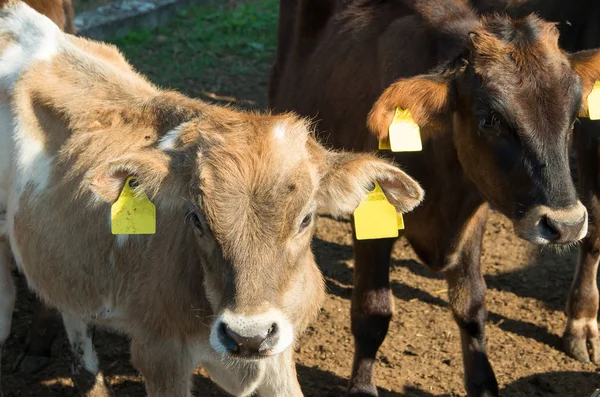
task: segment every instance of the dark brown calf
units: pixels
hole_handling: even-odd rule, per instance
[[[460,1],[439,0],[410,2],[330,1],[326,8],[317,0],[282,0],[279,52],[272,76],[269,104],[277,111],[292,110],[315,118],[321,138],[338,149],[377,150],[377,141],[365,124],[380,138],[386,137],[395,107],[408,108],[421,128],[424,150],[418,153],[389,154],[426,188],[426,201],[406,218],[406,236],[425,264],[446,274],[450,305],[461,333],[466,386],[469,396],[498,396],[498,385],[486,354],[484,325],[486,317],[484,298],[486,287],[480,269],[481,242],[489,203],[512,220],[518,236],[538,244],[569,244],[582,238],[587,233],[587,215],[572,184],[568,161],[569,140],[578,112],[588,110],[583,106],[595,78],[600,78],[600,64],[595,57],[569,56],[559,48],[557,28],[533,16],[515,20],[499,16],[480,19]],[[352,326],[356,351],[348,393],[353,396],[377,396],[372,372],[376,353],[385,337],[393,310],[389,286],[389,265],[393,239],[355,241],[355,286],[352,299]]]
[[[575,126],[574,142],[578,157],[579,191],[583,201],[589,212],[589,231],[580,248],[578,265],[566,306],[567,324],[563,338],[565,351],[578,360],[600,362],[600,341],[597,318],[599,303],[599,295],[597,283],[597,271],[600,258],[600,231],[597,226],[600,221],[600,209],[598,201],[600,190],[599,170],[600,162],[598,156],[600,148],[600,122],[583,119],[580,125]],[[575,51],[600,47],[600,3],[596,1],[582,0],[565,2],[558,0],[531,0],[519,2],[517,6],[508,0],[471,0],[478,11],[485,14],[501,10],[516,18],[536,11],[544,18],[557,22],[561,32],[560,45],[570,51]],[[591,355],[588,351],[587,342],[591,345]]]

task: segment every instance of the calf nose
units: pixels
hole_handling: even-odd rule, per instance
[[[278,338],[278,327],[276,323],[273,323],[270,327],[247,334],[242,335],[240,331],[236,331],[224,322],[221,326],[221,337],[229,349],[231,353],[242,356],[251,356],[266,352],[272,348],[276,343]]]
[[[584,237],[587,233],[587,211],[581,203],[567,209],[557,210],[551,210],[542,217],[539,224],[540,232],[550,241],[554,243],[569,243],[577,241]]]

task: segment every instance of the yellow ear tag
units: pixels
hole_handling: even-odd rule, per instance
[[[403,110],[397,106],[393,120],[389,128],[389,138],[391,146],[391,150],[394,152],[413,152],[422,150],[422,145],[419,126],[414,121],[409,110]]]
[[[356,233],[356,238],[360,240],[398,237],[398,232],[399,226],[397,214],[394,206],[388,201],[379,184],[375,181],[375,189],[368,194],[362,201],[354,212],[354,218]]]
[[[120,195],[118,200],[112,205],[111,214],[112,234],[119,235],[156,234],[156,210],[155,206],[148,198],[144,192],[135,192],[134,189],[137,181],[137,177],[129,177],[126,182]]]
[[[588,98],[588,108],[589,118],[592,120],[600,120],[600,80],[596,80],[593,88]]]
[[[389,136],[380,140],[379,139],[378,148],[380,150],[391,150],[391,146],[389,138]]]
[[[398,229],[400,230],[404,230],[405,228],[403,217],[401,213],[397,213],[397,219]]]

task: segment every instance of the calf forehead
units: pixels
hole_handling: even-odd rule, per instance
[[[276,119],[267,123],[247,123],[222,136],[223,142],[201,153],[199,163],[202,204],[201,205],[216,236],[226,248],[229,242],[235,241],[238,246],[245,241],[272,242],[289,234],[295,219],[308,209],[318,183],[318,173],[307,147],[308,132],[304,123],[294,123],[284,120]]]
[[[524,19],[515,21],[500,18],[487,21],[486,32],[487,36],[475,55],[475,71],[482,77],[485,93],[482,97],[493,107],[497,108],[521,131],[559,131],[567,127],[580,104],[582,87],[580,79],[572,69],[566,56],[558,47],[558,34],[554,26],[535,17],[529,17]]]

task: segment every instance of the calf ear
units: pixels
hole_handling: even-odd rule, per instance
[[[327,171],[322,179],[319,194],[319,204],[322,209],[334,216],[339,216],[353,213],[356,208],[365,197],[374,187],[373,181],[379,182],[389,202],[400,212],[405,213],[410,211],[422,201],[424,194],[423,190],[417,182],[398,168],[387,161],[368,154],[338,153],[330,152],[328,156]]]
[[[579,117],[589,117],[589,111],[587,99],[593,88],[596,80],[600,80],[600,50],[585,50],[568,55],[573,69],[582,78],[583,86],[583,108],[579,113]]]
[[[90,172],[88,176],[89,187],[100,200],[111,203],[117,200],[128,177],[133,176],[137,177],[138,185],[135,190],[145,192],[149,198],[183,197],[184,184],[181,180],[181,170],[174,170],[173,164],[177,163],[172,157],[159,150],[148,150],[130,154],[111,160]]]
[[[451,89],[451,84],[454,75],[433,74],[435,75],[423,75],[405,79],[400,79],[385,89],[372,108],[368,116],[367,123],[368,128],[380,139],[387,137],[390,124],[392,122],[396,107],[409,110],[415,123],[422,127],[430,123],[435,117],[453,110],[454,100]]]

